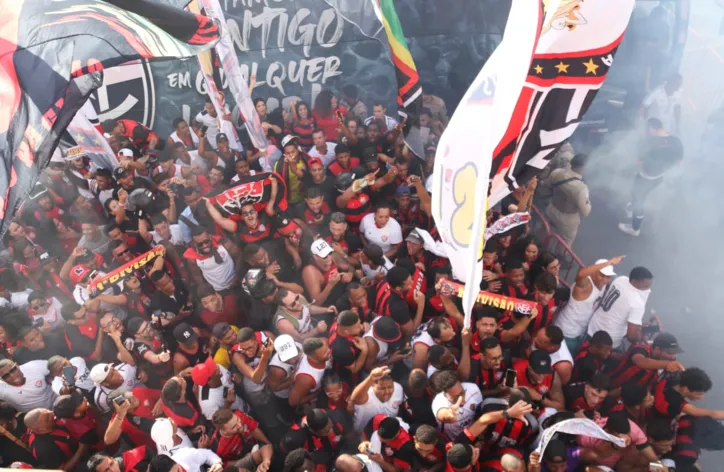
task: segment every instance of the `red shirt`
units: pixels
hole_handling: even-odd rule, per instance
[[[528,371],[529,361],[526,359],[514,361],[513,366],[517,373],[517,383],[519,387],[528,387],[533,389],[543,396],[545,396],[551,390],[553,379],[553,374],[546,375],[541,383],[533,385],[528,375]]]
[[[347,112],[346,108],[340,106],[337,110],[333,111],[330,115],[325,117],[313,110],[312,114],[318,128],[324,130],[328,141],[337,141],[339,134],[337,130],[339,126],[339,122],[336,115],[338,110],[343,116],[347,115]]]
[[[221,312],[215,312],[205,309],[200,315],[201,321],[211,328],[216,324],[224,321],[230,325],[237,325],[239,320],[239,311],[236,296],[230,294],[223,297],[223,306]]]
[[[253,431],[257,429],[259,424],[253,419],[242,412],[237,410],[233,412],[240,420],[242,424],[242,432],[231,437],[224,437],[220,432],[218,428],[212,433],[209,449],[213,450],[225,463],[233,462],[242,458],[247,450],[252,445],[250,442],[253,438]]]

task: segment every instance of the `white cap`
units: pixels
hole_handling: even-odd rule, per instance
[[[274,347],[279,356],[279,357],[282,362],[286,362],[299,354],[299,350],[296,345],[293,338],[290,335],[284,334],[277,337],[274,342]]]
[[[298,140],[299,139],[297,136],[291,135],[287,135],[282,139],[281,144],[282,148],[283,148],[289,143],[294,140]]]
[[[612,277],[617,275],[611,265],[605,267],[599,271],[602,274],[606,276]],[[595,266],[596,265],[603,263],[605,263],[609,260],[605,259],[600,259],[595,262]]]
[[[311,252],[312,254],[322,258],[326,258],[327,257],[334,252],[328,243],[325,240],[319,239],[313,242],[311,246]]]
[[[132,150],[127,148],[124,148],[119,150],[118,155],[126,157],[131,157],[131,159],[134,155]]]
[[[95,383],[99,385],[103,383],[107,378],[110,372],[111,364],[101,363],[96,365],[91,369],[90,376],[91,380]]]
[[[173,438],[174,434],[172,422],[167,418],[161,418],[156,420],[151,429],[151,436],[161,454],[168,454],[170,450],[174,447],[174,440]]]

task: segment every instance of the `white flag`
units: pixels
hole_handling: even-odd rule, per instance
[[[452,265],[454,278],[466,282],[463,303],[466,326],[470,326],[470,317],[482,277],[482,236],[485,229],[486,200],[494,150],[504,134],[526,80],[542,19],[541,2],[528,0],[513,0],[503,39],[468,90],[456,110],[437,147],[433,187],[433,215]]]
[[[624,440],[610,434],[605,431],[592,420],[585,418],[575,418],[562,421],[548,428],[543,431],[539,445],[536,450],[542,457],[547,446],[554,434],[560,432],[580,436],[587,436],[596,438],[615,443],[620,448],[624,448],[626,445]]]

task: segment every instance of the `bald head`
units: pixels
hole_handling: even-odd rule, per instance
[[[506,453],[501,458],[501,464],[505,472],[523,472],[526,470],[523,468],[524,462],[517,456],[512,454]]]
[[[361,472],[363,469],[363,464],[353,456],[348,454],[341,454],[338,458],[335,464],[337,471],[342,472]]]
[[[52,431],[55,425],[54,415],[52,411],[44,408],[37,408],[28,412],[24,418],[24,422],[27,428],[34,432],[42,434],[48,433]]]

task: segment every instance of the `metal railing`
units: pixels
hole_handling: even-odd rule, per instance
[[[560,262],[560,266],[559,280],[565,285],[569,287],[575,282],[575,278],[580,268],[585,267],[581,260],[559,235],[553,232],[549,223],[541,211],[534,205],[532,207],[531,216],[530,231],[541,243],[544,250],[556,256]]]

